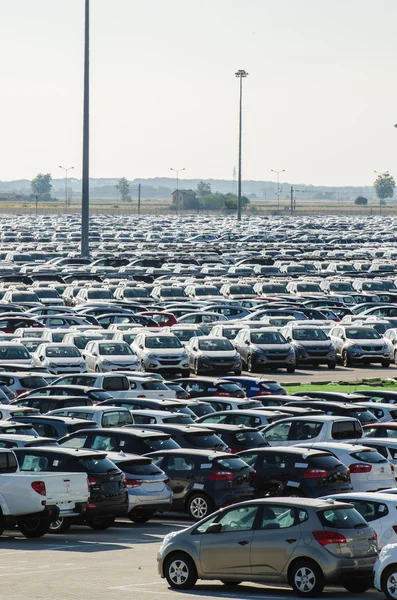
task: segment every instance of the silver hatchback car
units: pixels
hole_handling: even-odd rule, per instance
[[[210,580],[219,579],[225,584],[237,585],[243,581],[263,583],[287,583],[301,596],[313,597],[319,595],[326,584],[341,584],[352,593],[363,593],[372,586],[372,569],[377,557],[377,545],[376,534],[351,504],[334,500],[298,498],[268,498],[241,503],[220,510],[198,523],[182,531],[167,534],[158,555],[158,569],[161,577],[165,578],[173,589],[188,589],[194,586],[198,579]]]

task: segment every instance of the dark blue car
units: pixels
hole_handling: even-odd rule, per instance
[[[279,395],[287,395],[287,391],[274,380],[263,379],[259,377],[241,376],[228,376],[223,378],[223,380],[231,381],[239,385],[245,391],[247,398],[256,396]]]

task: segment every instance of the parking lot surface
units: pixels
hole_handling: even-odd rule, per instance
[[[296,597],[288,586],[265,586],[253,584],[244,584],[232,589],[217,582],[198,582],[193,590],[182,592],[170,590],[166,581],[161,579],[157,573],[156,555],[163,537],[171,531],[178,530],[188,525],[187,521],[157,519],[141,527],[122,520],[105,532],[93,531],[85,527],[75,527],[65,536],[48,535],[38,540],[28,540],[13,531],[7,531],[0,540],[0,577],[2,590],[7,590],[7,597],[13,600],[41,600],[50,598],[54,600],[74,600],[81,599],[110,600],[136,598],[142,600],[159,598],[166,600],[189,600],[201,598],[245,599],[288,600]],[[328,587],[322,597],[337,600],[351,599],[352,595],[340,588]],[[364,596],[366,600],[382,599],[383,595],[371,589]]]

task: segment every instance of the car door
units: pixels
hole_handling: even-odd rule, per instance
[[[264,577],[278,579],[286,566],[291,560],[300,542],[302,535],[300,523],[308,519],[308,513],[303,509],[299,509],[286,505],[279,505],[275,503],[263,505],[262,512],[259,516],[257,528],[253,533],[251,545],[251,573],[253,577]]]
[[[200,541],[200,562],[202,571],[207,575],[228,579],[228,575],[239,575],[243,577],[251,573],[251,545],[254,533],[253,529],[258,511],[258,505],[250,505],[231,508],[217,517],[211,522],[221,525],[221,530],[217,533],[202,533]]]
[[[196,474],[196,464],[194,458],[190,456],[184,456],[177,454],[179,455],[168,456],[165,463],[163,462],[163,468],[170,479],[170,486],[174,495],[174,502],[180,504],[184,504],[184,500],[187,493],[193,488],[194,490]],[[197,489],[201,489],[203,486],[199,483],[196,482]]]
[[[344,343],[341,337],[343,333],[343,329],[339,327],[335,327],[331,332],[330,338],[335,347],[337,356],[341,357],[342,352],[343,344]]]
[[[93,348],[94,342],[89,342],[86,346],[82,354],[87,364],[89,370],[93,370],[93,366],[94,364],[93,360],[94,358],[92,354],[92,350]]]

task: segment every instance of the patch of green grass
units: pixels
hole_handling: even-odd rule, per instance
[[[378,389],[386,390],[397,391],[397,385],[387,384],[380,386],[372,386],[369,384],[359,384],[351,383],[353,384],[335,385],[331,384],[327,385],[306,385],[284,386],[288,393],[311,391],[311,392],[316,391],[343,392],[348,392],[352,393],[357,391],[358,393],[362,389],[373,389],[375,392],[377,388]]]

